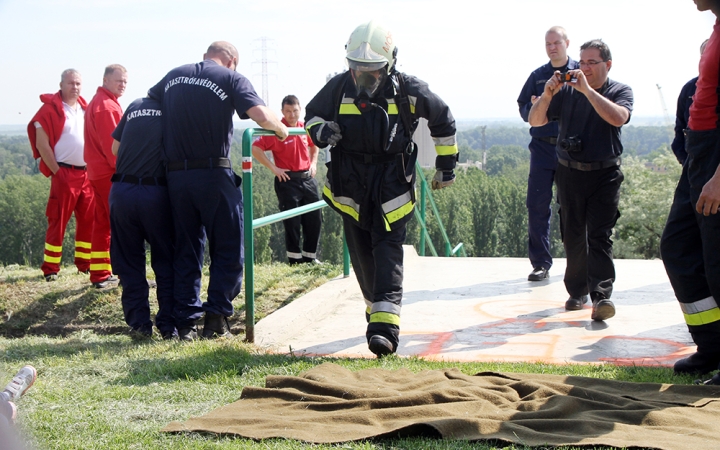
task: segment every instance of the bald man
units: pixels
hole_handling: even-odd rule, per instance
[[[162,103],[164,152],[167,163],[167,180],[176,235],[176,248],[174,265],[175,281],[174,288],[176,325],[180,339],[190,341],[197,338],[196,320],[205,314],[202,336],[208,338],[230,336],[228,317],[234,313],[232,301],[240,292],[243,272],[243,214],[241,180],[233,171],[229,160],[233,130],[232,116],[236,113],[243,119],[252,119],[263,128],[273,131],[283,141],[288,135],[288,130],[258,96],[249,80],[235,71],[238,60],[238,50],[229,42],[217,41],[210,45],[201,62],[178,67],[172,70],[156,85],[150,89],[149,96]],[[200,292],[205,236],[208,240],[211,262],[206,303],[200,301]]]

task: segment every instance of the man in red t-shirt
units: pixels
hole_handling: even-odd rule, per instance
[[[92,247],[90,267],[90,280],[96,288],[104,288],[117,285],[118,279],[112,275],[110,259],[110,232],[109,193],[112,185],[111,178],[115,171],[116,158],[112,151],[113,139],[111,135],[122,117],[123,111],[117,99],[124,93],[127,82],[127,70],[117,63],[106,67],[102,86],[98,88],[96,94],[88,105],[85,117],[85,137],[84,158],[87,163],[88,177],[93,188],[95,196],[95,216],[92,240]]]
[[[291,135],[282,142],[274,136],[261,136],[253,144],[252,152],[255,158],[275,175],[274,186],[279,202],[279,210],[284,211],[319,201],[318,186],[315,178],[317,163],[318,149],[306,135]],[[321,227],[321,213],[319,209],[284,221],[286,249],[290,265],[305,262],[315,262]],[[289,94],[282,100],[282,122],[289,127],[304,127],[304,123],[299,120],[301,109],[298,97]],[[265,155],[264,151],[272,151],[273,162]],[[300,243],[302,227],[302,251]]]
[[[712,34],[701,57],[698,78],[686,132],[685,147],[687,155],[661,241],[661,252],[664,265],[693,340],[697,347],[697,352],[674,363],[675,373],[709,373],[719,368],[720,360],[720,237],[720,147],[719,109],[720,103],[718,91],[720,75],[720,0],[694,0],[699,11],[711,10],[717,18]],[[720,373],[716,375],[705,384],[720,385]]]
[[[81,75],[75,69],[67,69],[61,74],[60,91],[54,94],[44,94],[39,97],[43,105],[31,120],[27,128],[28,135],[35,158],[40,158],[39,169],[46,176],[51,178],[51,186],[46,212],[48,220],[42,269],[46,282],[55,281],[60,268],[63,240],[67,224],[74,211],[76,219],[75,250],[75,264],[80,272],[87,273],[90,267],[91,241],[93,226],[93,191],[87,176],[86,166],[83,156],[84,134],[84,116],[87,103],[80,95],[82,82]]]

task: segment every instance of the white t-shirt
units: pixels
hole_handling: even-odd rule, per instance
[[[77,166],[85,166],[84,155],[84,111],[78,102],[74,108],[64,102],[63,101],[63,107],[65,115],[65,124],[61,136],[55,146],[54,150],[56,161]],[[41,128],[40,122],[35,122],[35,128]]]

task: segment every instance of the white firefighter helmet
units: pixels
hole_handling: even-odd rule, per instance
[[[383,26],[374,21],[370,21],[359,26],[353,31],[346,45],[346,57],[350,68],[354,70],[365,71],[374,71],[385,67],[388,74],[390,73],[396,61],[396,56],[397,50],[393,38],[392,33]]]

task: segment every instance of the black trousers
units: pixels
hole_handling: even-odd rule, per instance
[[[688,156],[683,166],[683,171],[676,189],[673,202],[661,241],[661,255],[670,281],[676,296],[684,311],[689,330],[700,352],[720,353],[720,310],[717,303],[720,298],[720,213],[706,216],[696,212],[695,207],[703,187],[713,175],[720,164],[720,131],[714,130],[695,132],[689,130],[686,139],[686,148]],[[694,311],[693,303],[699,307],[699,311]]]
[[[528,213],[528,253],[532,268],[541,267],[549,270],[553,263],[550,247],[551,206],[553,194],[552,190],[555,168],[548,168],[548,163],[540,156],[548,152],[547,146],[554,152],[554,145],[533,138],[530,144],[531,157],[526,202]]]
[[[389,231],[385,230],[382,218],[374,222],[371,230],[362,229],[350,218],[343,216],[344,229],[351,261],[364,297],[367,303],[373,304],[381,302],[388,302],[400,307],[403,293],[403,251],[402,246],[405,242],[406,232],[405,226]],[[399,342],[399,325],[387,323],[369,322],[367,332],[367,338],[377,334],[384,336],[391,341],[396,349]]]
[[[578,297],[589,293],[593,299],[611,297],[615,275],[613,259],[611,234],[619,215],[618,208],[620,189],[624,176],[619,166],[591,171],[581,171],[558,164],[555,177],[560,208],[560,224],[567,260],[567,264],[564,280],[567,290],[571,297]]]
[[[287,256],[290,263],[315,260],[321,230],[322,214],[320,210],[316,210],[283,221],[285,232],[285,240]],[[313,178],[300,179],[295,178],[282,182],[276,177],[274,183],[274,187],[278,198],[280,211],[284,211],[319,201],[318,186],[317,181]]]

